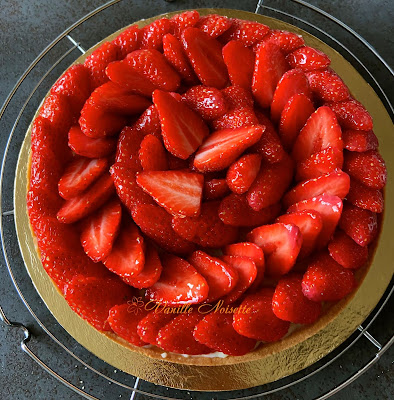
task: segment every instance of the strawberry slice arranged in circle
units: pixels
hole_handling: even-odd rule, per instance
[[[355,180],[351,180],[349,193],[346,197],[347,201],[354,205],[367,210],[377,213],[383,212],[384,206],[384,199],[383,192],[380,190],[371,188]]]
[[[373,121],[371,116],[362,104],[357,101],[353,99],[342,101],[328,104],[330,108],[334,111],[341,126],[346,129],[351,129],[368,131],[373,129]]]
[[[370,150],[377,150],[379,145],[378,139],[372,130],[368,131],[356,130],[351,129],[343,130],[342,137],[344,144],[344,148],[350,151],[363,152]]]
[[[228,29],[232,26],[233,21],[225,16],[215,14],[211,14],[206,16],[201,16],[199,20],[195,26],[213,38],[216,38],[224,33]]]
[[[333,102],[346,100],[350,98],[350,93],[348,88],[341,78],[333,71],[330,69],[325,70],[321,70],[306,72],[308,79],[312,92],[317,99],[321,101],[329,102]]]
[[[163,327],[168,323],[175,317],[174,314],[166,313],[162,312],[160,305],[158,309],[154,308],[150,305],[146,304],[145,308],[152,310],[144,317],[138,322],[137,328],[137,332],[140,338],[145,342],[154,345],[158,344],[156,341],[159,330]]]
[[[264,37],[262,42],[269,42],[276,45],[281,49],[284,54],[287,54],[299,48],[305,44],[303,38],[299,35],[292,32],[281,30],[272,30]],[[259,43],[256,45],[259,46]]]
[[[297,49],[288,55],[286,59],[290,65],[294,68],[299,68],[305,71],[319,70],[327,68],[331,62],[330,58],[324,53],[319,50],[308,46],[304,46]]]

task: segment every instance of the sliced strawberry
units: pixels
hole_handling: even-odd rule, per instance
[[[355,180],[351,180],[350,185],[350,191],[346,197],[349,202],[354,205],[367,210],[377,213],[383,212],[384,206],[384,197],[382,191],[377,189],[373,189],[369,187],[362,184]]]
[[[150,134],[145,136],[141,143],[139,151],[139,159],[142,167],[144,171],[151,171],[168,170],[168,165],[167,154],[162,143],[156,136]]]
[[[198,217],[187,217],[175,216],[172,221],[172,226],[175,232],[176,232],[183,238],[204,247],[216,248],[233,242],[237,239],[238,229],[232,226],[225,225],[219,218],[218,211],[220,203],[218,201],[202,203],[201,212]]]
[[[272,300],[274,293],[274,289],[270,288],[264,288],[257,293],[249,295],[242,301],[240,310],[244,310],[248,309],[251,311],[247,313],[240,311],[234,313],[233,322],[234,329],[240,334],[250,338],[267,342],[274,342],[280,340],[288,331],[290,326],[289,322],[280,319],[272,312]]]
[[[342,137],[344,144],[344,148],[350,151],[363,152],[370,150],[377,150],[379,145],[378,139],[372,130],[368,131],[356,130],[348,129],[343,131]]]
[[[158,90],[154,92],[153,101],[159,113],[163,139],[165,146],[169,152],[179,158],[186,159],[200,146],[204,139],[209,133],[209,129],[203,121],[197,114],[184,104],[176,100],[168,93]]]
[[[237,19],[233,19],[232,26],[220,37],[221,41],[225,43],[231,40],[238,40],[242,42],[245,46],[252,46],[263,39],[269,31],[269,27],[263,24],[256,22],[252,21],[248,21]]]
[[[272,30],[263,38],[263,42],[269,42],[277,46],[281,49],[284,54],[291,52],[304,45],[304,41],[301,35],[294,34],[296,33],[280,30]],[[259,46],[259,43],[256,45]]]
[[[46,119],[50,122],[51,129],[61,138],[65,138],[67,133],[74,121],[74,116],[66,95],[60,94],[50,94],[45,100],[41,108],[40,109],[39,116]]]
[[[145,133],[141,131],[134,128],[129,127],[125,127],[121,132],[118,141],[117,145],[116,158],[116,163],[123,166],[131,169],[136,172],[142,170],[142,166],[140,161],[139,152],[142,142],[145,136]]]
[[[333,71],[330,69],[326,70],[318,71],[311,71],[306,74],[313,94],[321,101],[341,101],[346,100],[350,98],[350,93],[348,88],[341,78]]]
[[[139,321],[137,327],[137,332],[140,338],[144,341],[153,345],[157,345],[156,341],[158,333],[162,327],[163,327],[168,323],[174,318],[174,314],[168,314],[163,312],[159,309],[155,308]]]
[[[339,222],[339,227],[359,245],[364,247],[371,243],[378,235],[378,222],[376,213],[352,205],[348,203],[346,203],[343,210],[342,216]]]
[[[367,186],[374,189],[381,189],[386,185],[387,179],[387,169],[384,161],[378,151],[372,150],[363,153],[353,152],[346,152],[344,159],[344,170],[353,178]]]
[[[361,103],[353,99],[350,100],[329,104],[330,108],[334,111],[341,126],[346,129],[351,129],[368,131],[373,129],[373,121],[371,116]]]
[[[199,20],[195,26],[213,38],[216,38],[224,33],[226,30],[230,28],[232,24],[232,20],[224,16],[215,14],[211,14],[206,16],[201,16]]]
[[[233,129],[250,126],[257,125],[259,122],[255,114],[253,109],[248,107],[242,107],[228,111],[220,117],[216,119],[212,122],[212,125],[215,130],[226,129]]]
[[[256,143],[260,138],[264,131],[264,127],[259,125],[235,129],[224,129],[216,131],[207,138],[197,152],[194,159],[194,165],[198,170],[203,172],[212,171],[217,171],[225,168],[233,162],[249,147]]]
[[[330,65],[331,61],[327,55],[321,51],[308,46],[304,46],[297,49],[288,55],[286,59],[292,68],[299,68],[306,71],[320,70],[326,68]]]
[[[228,110],[233,110],[243,108],[253,108],[254,102],[250,89],[246,89],[240,86],[235,85],[229,86],[221,90],[227,104]]]
[[[83,193],[67,201],[61,208],[57,214],[58,220],[63,223],[72,223],[79,220],[95,211],[105,203],[113,193],[115,189],[112,179],[109,173],[103,175]]]
[[[139,48],[141,36],[141,31],[137,25],[131,25],[116,37],[112,42],[120,48],[120,57],[121,59],[125,58],[127,54]]]
[[[204,252],[200,251],[196,251],[187,259],[194,267],[207,281],[209,288],[209,292],[206,301],[208,303],[212,303],[231,292],[237,284],[238,278],[237,270],[230,265],[215,257],[210,256]]]
[[[167,18],[162,18],[155,21],[150,24],[143,27],[141,31],[141,40],[140,49],[153,49],[160,50],[162,46],[163,37],[168,33],[170,33],[172,29],[172,25],[171,21]]]
[[[108,169],[108,162],[106,158],[96,159],[89,159],[81,157],[75,157],[67,166],[58,184],[59,194],[65,199],[70,199],[83,192],[87,188],[101,175]]]
[[[235,331],[232,324],[233,318],[233,314],[224,314],[212,312],[204,317],[197,325],[194,331],[194,337],[196,340],[212,349],[234,356],[241,356],[253,350],[256,344],[256,341],[241,335]]]
[[[190,11],[187,11],[174,15],[170,20],[172,24],[172,30],[175,36],[179,38],[183,30],[187,29],[186,28],[195,26],[196,24],[199,20],[199,15],[198,11],[194,10]]]
[[[161,127],[159,115],[155,105],[152,105],[145,110],[138,119],[132,127],[136,129],[145,135],[147,134],[151,134],[161,138]]]
[[[341,216],[343,206],[342,201],[339,197],[326,194],[323,194],[294,204],[286,211],[289,213],[299,212],[305,210],[313,210],[319,213],[322,218],[323,226],[316,243],[316,248],[321,248],[325,246],[334,232]]]
[[[203,175],[191,172],[177,171],[172,171],[148,171],[137,173],[136,182],[144,191],[151,195],[156,202],[167,210],[171,214],[185,216],[194,216],[199,215],[204,181]]]
[[[353,272],[349,269],[344,268],[326,253],[323,253],[318,256],[310,263],[306,272],[303,277],[302,284],[302,292],[308,299],[316,302],[325,301],[337,301],[348,295],[354,288],[356,284]]]
[[[264,108],[268,108],[271,104],[275,89],[281,77],[289,68],[284,56],[278,46],[270,42],[263,42],[256,52],[256,59],[252,85],[252,90],[255,98],[259,105]]]
[[[147,298],[152,301],[170,305],[195,304],[203,301],[207,298],[209,290],[207,282],[203,276],[197,272],[195,268],[191,264],[184,260],[173,255],[167,255],[162,259],[163,269],[160,279],[151,287],[147,289],[146,294]]]
[[[214,178],[209,180],[205,179],[204,185],[203,198],[206,200],[210,200],[221,199],[229,193],[229,188],[227,184],[226,179],[216,179]]]
[[[212,86],[220,89],[224,87],[228,80],[227,69],[222,57],[221,46],[219,42],[197,28],[189,27],[183,31],[181,35],[183,46],[196,74],[202,83],[207,86]]]
[[[335,234],[333,238],[329,243],[328,248],[330,255],[336,262],[344,267],[344,268],[357,269],[363,266],[368,260],[368,247],[366,246],[363,247],[359,245],[351,238],[342,231],[338,230]]]
[[[254,181],[260,169],[261,163],[261,156],[257,154],[249,154],[243,156],[231,165],[228,169],[226,178],[228,186],[231,190],[235,193],[241,194],[246,192],[250,187]]]
[[[112,250],[113,244],[117,236],[120,224],[122,212],[120,203],[117,199],[108,203],[100,209],[86,221],[84,221],[84,226],[81,235],[81,243],[86,254],[95,262],[101,261],[108,257]]]

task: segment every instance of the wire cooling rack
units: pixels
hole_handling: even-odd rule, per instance
[[[183,391],[154,385],[114,369],[87,351],[63,330],[41,301],[28,276],[19,250],[14,223],[13,200],[12,196],[17,156],[27,128],[42,98],[63,70],[91,46],[111,33],[135,20],[152,17],[152,10],[136,8],[128,0],[113,0],[96,9],[69,27],[43,50],[25,71],[9,94],[0,111],[0,126],[3,132],[9,132],[2,159],[0,177],[0,228],[1,244],[5,262],[14,287],[26,307],[44,332],[39,338],[39,343],[55,354],[58,362],[55,366],[38,356],[37,345],[28,343],[32,337],[28,328],[17,322],[10,322],[0,305],[0,318],[6,326],[21,328],[24,334],[20,348],[53,377],[83,397],[89,399],[116,399],[123,398],[134,400],[146,398],[169,399],[252,399],[281,393],[285,394],[301,391],[303,399],[327,399],[353,382],[381,358],[394,341],[394,324],[388,310],[393,304],[394,283],[392,282],[376,308],[352,336],[334,351],[313,365],[291,376],[270,384],[242,391],[205,393]],[[388,94],[381,85],[393,79],[394,74],[392,69],[367,41],[345,24],[322,10],[302,0],[280,1],[259,1],[251,7],[251,2],[221,1],[217,6],[225,8],[240,8],[283,20],[301,28],[318,37],[337,50],[354,66],[373,87],[393,118],[394,111]],[[158,1],[155,7],[155,14],[181,9],[175,1]],[[100,20],[105,22],[108,32],[94,30]],[[213,7],[213,1],[198,1],[198,7]],[[348,374],[344,376],[337,373],[343,364],[347,366]],[[349,348],[357,348],[357,360],[350,356]],[[182,2],[182,8],[194,8],[192,2]],[[318,387],[319,393],[313,393],[311,386]],[[380,329],[383,320],[385,329]]]

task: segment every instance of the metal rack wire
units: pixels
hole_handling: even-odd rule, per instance
[[[68,28],[45,48],[25,71],[9,94],[0,111],[0,123],[4,122],[4,116],[9,110],[10,103],[17,97],[23,84],[42,61],[51,53],[57,53],[56,47],[60,44],[67,47],[41,77],[19,108],[19,112],[13,120],[2,158],[0,176],[0,232],[3,255],[10,277],[17,292],[28,310],[51,341],[68,357],[101,382],[112,385],[118,389],[117,395],[135,399],[142,395],[149,398],[172,399],[193,399],[197,394],[163,387],[160,391],[167,394],[160,395],[157,387],[115,370],[108,373],[107,365],[82,349],[61,329],[42,304],[38,313],[35,309],[39,301],[30,281],[22,278],[27,276],[18,247],[13,222],[14,213],[9,197],[4,195],[12,185],[17,154],[31,116],[30,108],[34,111],[39,103],[39,91],[49,87],[52,74],[56,76],[57,69],[62,69],[81,54],[85,53],[84,47],[75,37],[76,29],[122,0],[112,0],[83,17]],[[373,350],[367,356],[362,366],[346,379],[319,395],[318,399],[323,400],[335,394],[354,381],[376,362],[394,342],[394,331],[382,344],[370,331],[379,314],[387,305],[394,290],[393,282],[376,309],[358,330],[340,347],[322,360],[303,371],[275,383],[244,391],[209,394],[210,398],[225,399],[251,399],[276,393],[294,386],[314,377],[345,356],[347,351],[362,339],[367,340]],[[279,18],[285,20],[307,30],[336,47],[364,76],[374,87],[393,117],[394,109],[389,98],[376,78],[360,58],[337,38],[316,24],[295,14],[284,11],[279,7],[265,4],[263,0],[259,0],[256,5],[255,12]],[[21,344],[21,349],[53,377],[83,397],[89,399],[101,398],[63,376],[38,357],[28,345],[31,335],[28,329],[20,323],[9,321],[0,305],[0,319],[9,327],[21,328],[25,334]],[[345,24],[322,10],[302,0],[290,0],[295,5],[311,12],[329,22],[341,27],[344,31],[372,53],[390,76],[394,76],[393,70],[367,41]]]

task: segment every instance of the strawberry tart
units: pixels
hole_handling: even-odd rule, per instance
[[[201,17],[197,11],[187,11],[168,18],[161,18],[144,27],[130,26],[111,41],[104,42],[86,57],[84,63],[71,66],[53,86],[33,123],[31,139],[31,163],[27,201],[30,223],[43,266],[73,311],[98,330],[122,339],[132,348],[154,348],[159,359],[170,353],[194,357],[227,357],[236,362],[270,342],[278,342],[302,325],[315,324],[334,303],[358,290],[357,269],[367,268],[379,230],[380,216],[384,208],[385,162],[381,157],[370,114],[352,94],[342,79],[331,69],[329,56],[305,44],[302,37],[292,32],[271,29],[264,24],[212,14]]]

